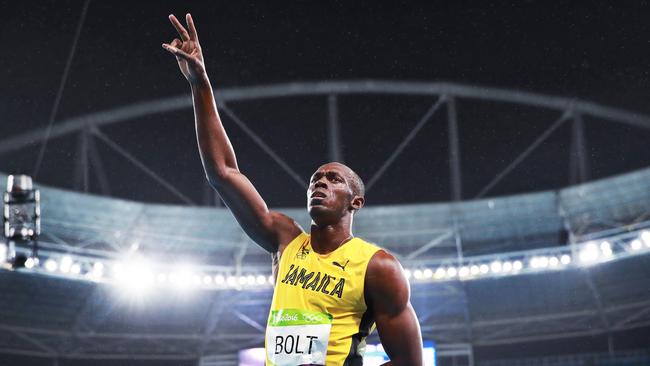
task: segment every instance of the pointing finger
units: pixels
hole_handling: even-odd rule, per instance
[[[188,33],[178,20],[173,14],[169,14],[169,19],[178,32],[181,37],[184,41],[190,39]]]
[[[188,27],[190,36],[192,40],[197,41],[198,41],[198,37],[197,33],[192,17],[190,13],[186,13],[186,20]]]

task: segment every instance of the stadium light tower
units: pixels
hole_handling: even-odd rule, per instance
[[[7,184],[3,199],[4,205],[4,216],[3,214],[5,243],[0,244],[0,262],[4,262],[8,266],[13,269],[21,267],[31,267],[37,264],[37,239],[40,232],[40,192],[33,188],[32,179],[26,175],[8,175]],[[17,246],[29,248],[29,256],[15,252]]]

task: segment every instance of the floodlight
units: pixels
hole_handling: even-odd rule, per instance
[[[499,261],[495,261],[491,263],[490,268],[490,269],[493,273],[497,273],[501,272],[502,268],[502,263]]]
[[[73,274],[77,275],[80,274],[81,270],[81,265],[78,263],[73,263],[70,268],[70,272]]]
[[[33,268],[36,263],[36,259],[32,257],[28,258],[27,258],[24,265],[25,267],[25,268],[29,269]]]
[[[193,281],[193,275],[190,271],[188,265],[183,264],[177,267],[175,271],[172,272],[169,276],[169,282],[178,290],[186,290],[192,285]],[[200,277],[199,280],[200,283]]]
[[[5,244],[3,259],[13,268],[18,268],[24,266],[28,257],[37,258],[37,240],[41,230],[40,215],[40,192],[33,188],[32,179],[26,175],[9,175],[7,178],[7,183],[3,198],[4,207],[3,214]],[[29,255],[16,254],[16,246],[21,247],[26,247],[29,251]]]
[[[508,261],[505,261],[502,266],[502,270],[505,272],[509,272],[511,271],[513,267],[512,262]]]
[[[154,274],[149,263],[141,259],[133,259],[123,264],[118,267],[118,275],[116,276],[121,286],[130,292],[140,294],[149,290],[150,290],[153,285],[155,279]]]
[[[45,266],[46,270],[52,272],[56,271],[58,267],[58,265],[56,261],[52,259],[48,259],[47,261],[46,259]]]
[[[611,257],[613,254],[611,245],[608,241],[604,241],[600,243],[600,249],[604,257]]]
[[[650,247],[650,232],[649,230],[645,230],[641,232],[639,236],[642,241],[644,242],[647,247]]]
[[[599,257],[600,253],[598,246],[594,243],[589,243],[583,247],[579,254],[579,259],[582,264],[591,264],[597,261]]]
[[[212,276],[208,275],[204,275],[206,276],[203,276],[203,284],[206,285],[211,285],[212,283]]]
[[[256,279],[256,283],[259,285],[264,285],[266,282],[266,277],[263,275],[258,275]]]
[[[256,280],[254,275],[249,275],[247,276],[246,277],[246,284],[249,285],[254,285]]]
[[[8,245],[4,243],[0,243],[0,263],[4,263],[8,261],[7,260],[9,256],[9,247]]]
[[[242,285],[246,284],[247,281],[246,276],[242,276],[244,275],[240,276],[239,277],[237,281],[239,285]]]
[[[431,269],[427,268],[425,270],[424,268],[423,274],[424,278],[431,278],[433,275],[433,271]]]
[[[201,276],[195,274],[191,276],[192,281],[192,285],[200,285],[201,283]]]
[[[457,269],[454,267],[452,266],[447,268],[447,272],[446,272],[448,277],[455,277],[457,274]]]
[[[225,281],[225,277],[222,275],[216,275],[214,280],[217,285],[220,285],[224,283]]]
[[[483,274],[487,274],[489,271],[489,266],[486,264],[481,264],[479,268],[480,273]]]
[[[435,272],[434,274],[435,278],[441,279],[441,278],[445,277],[446,273],[446,271],[443,267],[439,267]]]
[[[458,272],[459,276],[460,277],[464,278],[470,275],[470,270],[467,266],[463,266],[463,268],[462,266]]]
[[[104,272],[104,264],[101,262],[95,262],[92,267],[91,274],[95,279],[98,279],[102,277]]]
[[[71,267],[73,263],[72,258],[69,256],[63,256],[61,260],[59,266],[59,270],[64,273],[66,273],[70,272]]]
[[[567,265],[571,263],[571,256],[567,254],[565,254],[560,257],[560,261],[563,265]]]
[[[560,261],[559,260],[557,257],[553,256],[549,258],[549,266],[552,267],[556,267],[558,266]]]
[[[422,270],[418,269],[416,269],[413,273],[414,278],[420,280],[418,279],[422,279],[423,275],[423,274]]]
[[[476,265],[472,265],[470,268],[470,273],[475,276],[475,275],[479,274],[480,270],[478,266]]]
[[[545,256],[540,256],[542,257],[538,257],[538,266],[542,268],[544,268],[548,267],[549,263],[549,258]]]
[[[637,251],[643,248],[643,242],[637,238],[630,243],[630,246],[633,251]]]
[[[226,281],[229,286],[235,286],[237,283],[237,278],[233,276],[228,276],[227,280]]]
[[[512,267],[513,265],[513,270],[518,271],[522,269],[523,267],[523,263],[521,261],[517,260],[513,262]]]

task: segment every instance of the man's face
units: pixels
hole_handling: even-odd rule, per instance
[[[334,223],[340,219],[349,209],[354,195],[350,185],[350,179],[346,167],[335,163],[330,163],[322,166],[312,175],[307,193],[307,205],[308,211],[313,220],[319,223]]]

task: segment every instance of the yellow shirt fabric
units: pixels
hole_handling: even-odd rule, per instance
[[[269,319],[266,341],[267,357],[267,365],[280,365],[277,361],[273,362],[268,358],[274,356],[274,350],[293,350],[288,347],[293,347],[295,352],[305,353],[312,348],[303,335],[301,340],[291,336],[291,344],[280,345],[274,340],[278,335],[271,336],[269,330],[274,323],[272,318],[279,319],[277,314],[285,314],[284,320],[291,319],[290,315],[302,312],[312,314],[330,314],[331,324],[326,353],[326,365],[361,365],[365,338],[371,330],[373,323],[364,298],[364,285],[366,269],[369,261],[380,248],[359,238],[353,238],[332,252],[322,255],[313,251],[309,234],[301,233],[286,247],[281,256]],[[302,344],[299,352],[297,342],[294,348],[294,339]]]

